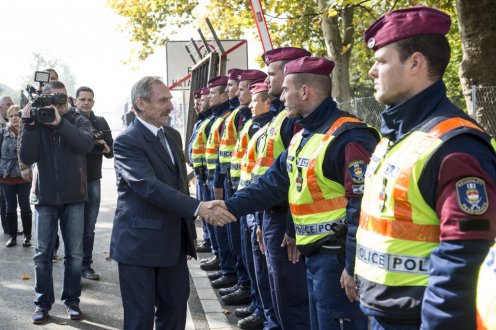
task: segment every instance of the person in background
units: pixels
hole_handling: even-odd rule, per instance
[[[8,120],[7,115],[7,111],[13,104],[12,100],[10,96],[5,96],[1,98],[0,99],[0,128],[4,128],[7,126]],[[8,234],[7,223],[5,216],[5,200],[3,196],[3,194],[0,189],[0,215],[2,226],[4,233],[4,234]]]
[[[99,280],[100,276],[91,268],[95,233],[95,227],[99,212],[101,195],[102,160],[104,155],[107,159],[113,158],[113,140],[110,128],[104,117],[96,116],[92,109],[95,103],[93,90],[88,87],[84,86],[77,89],[76,94],[76,107],[79,113],[85,117],[90,121],[94,142],[94,146],[90,153],[86,154],[88,199],[85,201],[84,212],[83,256],[82,269],[82,276],[91,280]]]
[[[21,126],[19,115],[20,107],[16,105],[12,105],[7,111],[7,115],[9,122],[6,128],[0,129],[0,182],[2,193],[6,202],[6,217],[8,232],[10,237],[5,246],[12,247],[16,245],[18,232],[17,223],[17,207],[19,203],[21,210],[21,217],[23,228],[24,240],[22,245],[25,247],[31,247],[32,212],[30,207],[29,196],[31,186],[31,182],[24,180],[21,176],[17,153],[17,142],[19,133]]]

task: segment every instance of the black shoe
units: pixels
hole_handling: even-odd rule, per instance
[[[23,241],[22,246],[25,247],[30,247],[31,245],[31,235],[26,235]]]
[[[237,284],[233,286],[232,287],[222,288],[218,291],[220,296],[225,296],[232,293],[236,291],[241,287],[239,286],[241,285]]]
[[[83,267],[82,272],[82,277],[84,277],[91,280],[99,280],[100,278],[99,274],[98,274],[90,267]]]
[[[250,288],[248,287],[244,287],[240,286],[239,289],[229,294],[222,297],[222,302],[227,305],[239,305],[246,304],[251,302]]]
[[[16,245],[16,238],[15,236],[11,236],[9,240],[7,241],[6,246],[7,247],[12,247]]]
[[[241,329],[246,330],[256,330],[263,329],[265,319],[257,314],[254,313],[249,316],[241,320],[239,320],[237,324]]]
[[[37,324],[41,324],[48,320],[49,314],[48,310],[46,310],[38,306],[35,309],[34,313],[32,315],[32,323]]]
[[[216,255],[216,258],[213,260],[200,265],[201,270],[210,271],[220,270],[220,266],[219,259]]]
[[[205,258],[200,259],[200,264],[202,264],[210,262],[216,259],[217,257],[217,255],[212,255],[211,257]]]
[[[78,305],[74,305],[70,306],[66,306],[66,308],[67,314],[69,319],[74,320],[78,320],[82,318],[82,313]]]
[[[217,280],[218,278],[222,277],[222,271],[218,271],[214,273],[212,273],[207,275],[208,279],[211,281]]]
[[[212,287],[214,288],[218,288],[227,287],[233,285],[237,282],[237,280],[236,276],[223,276],[218,279],[211,282]]]
[[[254,312],[254,310],[250,307],[252,306],[248,306],[246,307],[236,308],[235,311],[235,316],[239,318],[245,318],[253,314]]]
[[[210,241],[206,240],[204,240],[199,244],[198,244],[196,248],[196,252],[201,253],[211,252],[211,248]]]

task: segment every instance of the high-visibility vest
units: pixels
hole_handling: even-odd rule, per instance
[[[220,143],[220,128],[225,119],[231,112],[229,111],[219,117],[216,117],[211,127],[209,136],[208,137],[206,145],[205,154],[207,170],[212,173],[215,171],[216,163],[218,156],[218,151]]]
[[[241,175],[241,166],[242,160],[246,153],[247,148],[250,140],[249,132],[251,127],[253,123],[253,119],[249,119],[245,124],[240,133],[233,151],[233,155],[231,161],[230,174],[233,188],[237,189]]]
[[[480,136],[495,147],[494,141],[479,127],[470,121],[459,117],[431,119],[417,130],[408,134],[393,146],[386,137],[379,143],[372,156],[366,172],[359,227],[357,234],[357,248],[355,272],[358,279],[361,304],[369,308],[411,318],[419,318],[421,304],[428,278],[430,255],[439,244],[440,235],[439,218],[435,210],[430,207],[422,196],[418,183],[425,165],[430,158],[441,146],[444,142],[454,136],[468,132]]]
[[[252,172],[256,164],[256,162],[259,151],[258,151],[260,139],[265,135],[270,125],[267,124],[258,130],[249,141],[246,150],[246,152],[241,162],[240,177],[238,188],[240,190],[248,186],[252,183]]]
[[[490,249],[486,258],[481,267],[477,287],[477,297],[476,301],[477,305],[477,330],[491,330],[496,329],[496,289],[495,285],[496,281],[496,244]]]
[[[260,144],[258,157],[255,166],[252,171],[252,180],[256,181],[261,175],[263,175],[274,162],[277,157],[286,149],[283,142],[280,130],[283,122],[287,117],[287,111],[283,110],[270,122],[266,134],[263,135],[259,143]]]
[[[223,127],[219,148],[219,156],[220,170],[222,174],[226,174],[227,170],[231,165],[231,161],[238,136],[238,128],[235,122],[236,116],[240,110],[243,106],[239,106],[229,114],[226,118],[224,122],[224,129]]]
[[[212,116],[202,121],[196,131],[196,135],[192,145],[191,156],[191,160],[194,168],[198,168],[202,166],[205,166],[206,162],[205,155],[205,149],[207,138],[206,134],[205,129],[208,124],[214,117]]]
[[[294,136],[288,149],[287,162],[287,169],[290,182],[288,200],[295,227],[296,243],[299,246],[309,245],[336,233],[333,229],[336,224],[343,223],[346,218],[346,211],[347,199],[345,195],[345,188],[342,184],[325,177],[322,170],[324,160],[328,147],[339,134],[355,127],[367,127],[362,121],[352,117],[341,117],[336,120],[326,132],[319,132],[312,135],[303,147],[299,147],[303,137],[301,131]]]

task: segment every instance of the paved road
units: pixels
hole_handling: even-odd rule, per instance
[[[34,247],[26,248],[19,244],[23,239],[19,237],[17,247],[8,248],[4,246],[9,237],[0,233],[1,242],[0,249],[0,329],[65,329],[69,328],[82,329],[121,329],[123,317],[117,270],[117,264],[107,258],[116,200],[115,175],[113,168],[113,160],[104,160],[102,186],[102,198],[99,218],[96,227],[96,235],[94,253],[94,269],[102,275],[100,281],[82,280],[81,308],[84,314],[83,321],[72,321],[67,319],[63,303],[60,299],[63,264],[63,259],[53,264],[54,285],[56,301],[50,313],[50,320],[41,326],[31,324],[31,314],[34,309],[34,280],[33,263]],[[199,261],[189,261],[191,289],[186,329],[190,330],[197,329],[239,329],[234,325],[237,321],[233,314],[233,308],[222,306],[219,302],[217,293],[211,288],[205,272],[199,269]],[[20,279],[23,274],[29,275],[30,279],[26,280]],[[63,256],[63,245],[58,252]],[[201,236],[199,225],[197,229]],[[202,257],[208,256],[203,253]]]

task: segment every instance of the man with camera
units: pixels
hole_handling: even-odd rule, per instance
[[[34,260],[35,266],[35,290],[36,296],[34,301],[36,308],[32,316],[32,323],[39,324],[45,322],[52,305],[55,301],[53,288],[52,267],[52,258],[59,220],[65,248],[64,277],[61,299],[64,301],[69,319],[76,320],[82,317],[79,305],[81,290],[81,273],[83,254],[84,202],[87,195],[85,155],[93,149],[94,139],[91,133],[91,124],[85,117],[68,107],[66,87],[59,81],[51,81],[43,87],[43,94],[35,96],[21,112],[24,123],[20,148],[20,160],[27,165],[38,164],[33,179],[33,192],[32,201],[35,206],[36,243]]]
[[[100,180],[102,176],[102,156],[109,158],[113,158],[113,140],[109,126],[106,120],[102,117],[96,116],[92,110],[95,102],[93,89],[84,86],[77,89],[76,94],[76,107],[79,113],[85,117],[90,121],[92,133],[94,140],[94,146],[90,153],[86,154],[87,174],[87,185],[88,199],[85,203],[84,208],[84,223],[83,246],[82,277],[92,280],[99,280],[100,276],[91,268],[92,260],[92,256],[95,234],[95,227],[97,219],[99,213],[101,190]]]

